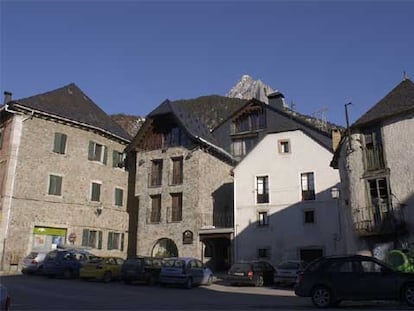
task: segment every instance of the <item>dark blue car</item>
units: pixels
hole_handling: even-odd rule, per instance
[[[55,250],[48,253],[45,258],[43,265],[43,274],[50,277],[63,277],[69,279],[69,278],[78,277],[81,266],[88,260],[93,259],[91,258],[96,257],[87,251],[70,249],[72,250]]]

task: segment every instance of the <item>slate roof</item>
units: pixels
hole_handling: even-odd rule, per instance
[[[414,84],[410,79],[405,79],[375,105],[357,120],[352,126],[353,128],[357,128],[389,117],[402,114],[410,111],[414,111]]]
[[[186,111],[186,117],[190,119],[197,119],[207,127],[210,131],[226,119],[237,110],[248,102],[248,100],[235,98],[231,98],[217,95],[209,95],[187,100],[165,101],[148,115],[148,117],[152,117],[161,114],[167,113],[171,109],[167,107],[167,102],[170,103],[174,107],[182,112]]]
[[[132,138],[129,135],[86,95],[73,83],[65,86],[48,92],[13,101],[8,105],[17,109],[22,106],[30,110],[34,110],[54,116],[63,118],[90,126],[96,128],[100,129],[104,132],[108,132],[113,135],[121,138],[126,141],[128,141]]]

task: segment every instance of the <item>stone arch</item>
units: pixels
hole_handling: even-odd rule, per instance
[[[156,257],[161,257],[165,258],[170,257],[177,257],[179,256],[178,249],[174,241],[170,239],[166,238],[160,238],[155,244],[151,252],[151,256]]]

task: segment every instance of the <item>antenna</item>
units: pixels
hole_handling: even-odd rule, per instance
[[[312,117],[316,119],[315,125],[320,129],[322,130],[326,130],[327,128],[327,119],[326,117],[328,109],[327,107],[323,107],[318,110],[312,113]]]
[[[407,74],[405,70],[403,72],[403,81],[407,81],[405,80],[409,79]]]

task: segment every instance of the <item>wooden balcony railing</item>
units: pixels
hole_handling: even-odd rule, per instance
[[[211,214],[209,213],[205,213],[203,214],[202,215],[202,227],[209,228],[232,228],[234,224],[234,222],[233,213],[215,213]]]
[[[366,170],[369,171],[377,170],[385,168],[384,160],[383,155],[383,150],[382,145],[374,145],[365,148]]]

